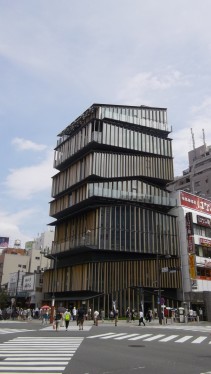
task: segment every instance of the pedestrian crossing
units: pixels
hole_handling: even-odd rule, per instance
[[[24,373],[28,374],[33,373],[45,374],[49,373],[56,374],[62,374],[84,338],[80,337],[59,337],[58,334],[55,338],[43,337],[21,337],[15,338],[4,343],[0,344],[0,373],[9,374],[13,374]]]
[[[87,339],[96,339],[107,340],[111,339],[116,340],[121,340],[136,341],[141,340],[147,342],[158,341],[162,343],[166,343],[171,341],[175,343],[181,344],[189,341],[192,344],[201,344],[202,342],[206,342],[207,344],[211,344],[211,336],[203,336],[195,337],[192,335],[187,335],[180,337],[180,335],[178,334],[174,334],[166,336],[166,334],[154,334],[150,333],[140,334],[136,333],[132,334],[122,333],[116,333],[111,332],[107,333],[88,336]]]
[[[71,331],[71,332],[75,331],[79,331],[79,326],[75,325],[69,325],[68,329],[67,331]],[[51,325],[46,326],[48,327],[44,327],[39,331],[53,331],[53,326]],[[90,330],[92,327],[93,326],[84,325],[82,330],[80,331],[90,331]],[[58,331],[66,331],[66,330],[65,327],[59,327]]]
[[[198,332],[206,332],[211,333],[211,326],[209,325],[202,325],[204,326],[198,325],[194,325],[190,326],[188,325],[184,325],[180,324],[182,325],[149,325],[145,326],[148,328],[149,327],[154,329],[173,330],[193,331]]]
[[[26,332],[34,331],[36,330],[24,329],[16,329],[4,328],[0,328],[0,335],[15,333],[19,333]]]

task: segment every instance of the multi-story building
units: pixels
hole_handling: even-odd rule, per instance
[[[10,273],[19,272],[24,272],[28,271],[29,265],[29,257],[26,252],[25,249],[17,248],[5,248],[2,252],[0,256],[0,284],[2,288],[7,288],[7,285],[9,281],[10,275]]]
[[[30,257],[29,267],[28,272],[32,273],[40,270],[43,271],[51,266],[50,265],[51,260],[47,258],[43,255],[44,250],[50,249],[52,247],[52,243],[54,239],[54,230],[49,230],[40,234],[34,241],[26,243],[27,252]]]
[[[137,309],[141,306],[156,308],[157,304],[156,292],[158,288],[164,290],[162,299],[168,305],[175,305],[178,300],[177,289],[181,287],[181,275],[179,271],[173,273],[160,271],[164,268],[179,266],[179,249],[176,217],[168,213],[175,204],[175,199],[171,199],[165,185],[173,180],[172,140],[168,136],[170,132],[167,122],[167,110],[163,108],[136,106],[94,104],[61,132],[55,150],[54,166],[59,172],[53,176],[52,189],[53,200],[50,204],[50,216],[55,219],[51,224],[55,229],[55,236],[51,255],[55,260],[55,268],[45,272],[44,287],[45,299],[49,301],[53,294],[59,304],[78,306],[82,303],[93,308],[103,309],[107,315],[114,304],[118,306],[121,316],[128,306]]]
[[[189,165],[188,169],[184,170],[182,176],[176,177],[173,181],[168,184],[168,189],[171,191],[183,190],[206,198],[211,199],[211,146],[208,146],[204,143],[203,145],[188,152]]]
[[[43,298],[42,287],[44,271],[49,268],[52,260],[44,256],[43,249],[48,249],[52,247],[52,242],[54,238],[54,230],[48,230],[37,237],[34,241],[26,242],[25,245],[25,249],[17,248],[5,248],[0,256],[0,279],[2,279],[1,285],[7,289],[8,295],[13,298],[15,298],[15,303],[22,306],[27,305],[36,306],[40,306]]]
[[[180,237],[181,257],[183,288],[183,295],[184,307],[187,308],[186,314],[187,314],[189,307],[197,312],[201,309],[203,312],[203,317],[211,322],[211,238],[211,201],[189,193],[185,191],[177,191],[174,194],[177,199],[177,206],[170,211],[178,217]]]

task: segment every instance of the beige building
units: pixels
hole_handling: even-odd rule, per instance
[[[29,267],[30,257],[26,254],[24,254],[18,253],[18,251],[14,249],[9,253],[6,251],[0,255],[0,281],[1,287],[7,287],[10,277],[10,273],[24,272],[24,273],[28,271]]]

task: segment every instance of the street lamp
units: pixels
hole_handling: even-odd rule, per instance
[[[57,262],[57,257],[53,256],[50,252],[49,254],[49,247],[45,248],[44,247],[44,251],[40,251],[40,253],[44,255],[44,257],[54,260],[53,280],[52,285],[52,295],[51,308],[50,323],[53,323],[54,318],[55,304],[55,298],[56,280]]]

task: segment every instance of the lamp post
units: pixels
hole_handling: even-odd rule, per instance
[[[56,282],[57,284],[56,280],[57,262],[57,258],[51,254],[49,252],[49,248],[45,248],[44,251],[40,251],[40,253],[44,255],[44,257],[54,260],[53,280],[52,283],[52,293],[51,308],[50,323],[53,323],[54,318],[55,304],[55,298]]]

